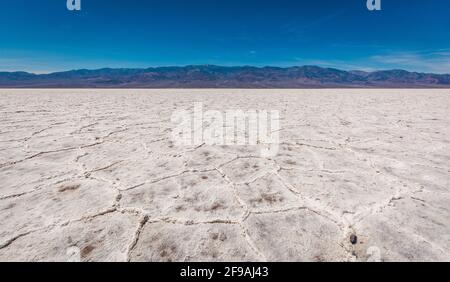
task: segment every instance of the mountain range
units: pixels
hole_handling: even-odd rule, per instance
[[[368,72],[362,71],[347,71],[330,68],[324,68],[316,66],[282,67],[257,67],[247,66],[229,67],[210,65],[195,65],[180,67],[160,67],[141,69],[116,69],[108,68],[93,70],[76,70],[46,74],[36,74],[25,72],[0,72],[0,88],[360,88],[450,88],[450,74],[439,74],[410,72],[403,70],[392,70]]]

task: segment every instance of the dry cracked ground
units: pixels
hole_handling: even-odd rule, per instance
[[[0,261],[381,261],[450,261],[450,90],[0,90]],[[203,102],[206,109],[264,109],[281,111],[280,154],[271,158],[261,158],[258,148],[250,146],[175,146],[170,135],[173,128],[170,118],[175,110],[192,108],[195,102]]]

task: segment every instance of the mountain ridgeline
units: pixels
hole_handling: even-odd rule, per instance
[[[450,88],[450,74],[437,74],[410,72],[402,70],[391,70],[370,72],[358,71],[346,71],[330,68],[325,68],[314,66],[289,67],[285,68],[275,67],[253,67],[249,66],[235,67],[228,67],[209,65],[199,65],[197,66],[173,67],[161,67],[142,69],[115,69],[107,68],[95,70],[76,70],[46,74],[35,74],[24,72],[0,72],[0,88]]]

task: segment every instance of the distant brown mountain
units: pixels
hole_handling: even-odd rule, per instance
[[[308,66],[281,68],[277,67],[253,67],[249,66],[231,67],[208,65],[198,65],[196,66],[174,67],[162,67],[142,69],[113,69],[107,68],[95,70],[76,70],[46,74],[35,74],[23,72],[0,72],[0,87],[7,88],[335,88],[351,88],[355,87],[378,88],[450,88],[450,74],[437,74],[410,72],[402,70],[393,70],[369,72],[359,71],[346,71],[330,68],[323,68],[315,66]]]

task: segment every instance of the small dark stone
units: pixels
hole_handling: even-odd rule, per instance
[[[350,242],[354,245],[356,245],[358,241],[358,237],[354,234],[353,233],[350,237]]]

